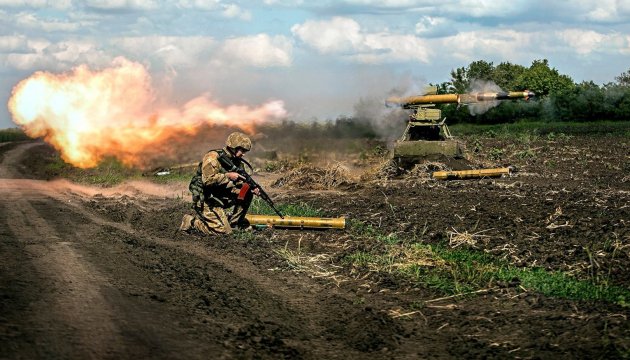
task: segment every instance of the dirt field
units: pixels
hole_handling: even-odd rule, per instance
[[[570,300],[545,296],[512,283],[469,297],[449,297],[401,278],[354,267],[343,260],[346,254],[373,246],[349,230],[325,231],[268,230],[215,238],[175,233],[182,215],[189,210],[186,184],[156,185],[134,182],[111,189],[91,188],[61,180],[45,181],[41,168],[52,149],[38,142],[0,144],[0,340],[0,359],[54,358],[274,358],[339,359],[510,358],[630,358],[630,309],[621,303]],[[484,233],[474,248],[523,268],[535,266],[570,273],[581,280],[605,277],[610,283],[630,290],[630,161],[628,137],[576,137],[568,139],[539,139],[516,146],[506,140],[469,139],[468,147],[479,166],[515,165],[519,172],[508,178],[441,182],[407,176],[399,179],[375,178],[326,190],[266,186],[275,203],[307,203],[331,216],[344,216],[370,225],[383,234],[415,235],[424,243],[444,243],[453,232]],[[284,248],[316,262],[317,270],[291,267],[281,253]],[[271,175],[257,175],[262,184],[271,185]]]

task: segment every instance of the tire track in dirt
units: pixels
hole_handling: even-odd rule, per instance
[[[188,336],[188,327],[177,323],[177,319],[153,301],[128,296],[112,286],[111,273],[103,272],[94,263],[94,259],[86,250],[101,240],[93,235],[102,229],[77,212],[69,197],[49,188],[42,182],[23,180],[0,180],[0,196],[8,201],[0,203],[0,260],[2,264],[0,276],[0,291],[2,302],[0,320],[0,358],[13,358],[17,355],[29,358],[101,358],[106,357],[201,358],[203,353],[217,352],[218,347],[200,343],[194,336]],[[103,257],[114,258],[113,254],[103,253]]]
[[[112,273],[102,267],[112,265],[96,259],[94,253],[100,250],[110,251],[101,235],[105,232],[126,234],[145,244],[163,249],[160,260],[171,257],[177,263],[184,263],[192,257],[196,264],[212,269],[212,286],[214,292],[223,293],[217,299],[221,304],[212,304],[215,317],[204,319],[218,328],[212,334],[224,338],[228,345],[227,353],[241,353],[240,347],[270,346],[276,350],[283,347],[285,355],[314,354],[331,357],[337,354],[355,354],[358,358],[365,351],[388,344],[390,348],[396,343],[391,334],[396,330],[394,324],[381,313],[365,312],[338,294],[322,296],[320,287],[304,288],[304,283],[287,284],[279,275],[272,279],[268,273],[235,257],[213,250],[193,241],[177,242],[169,238],[148,236],[127,223],[112,221],[95,214],[81,205],[81,196],[72,193],[72,184],[43,182],[34,180],[15,179],[0,181],[0,194],[15,204],[3,209],[10,234],[23,244],[26,255],[42,279],[35,282],[53,284],[52,289],[44,287],[44,292],[50,292],[55,304],[50,311],[31,321],[53,329],[56,319],[72,329],[54,332],[67,334],[50,342],[44,347],[55,353],[66,351],[93,351],[80,355],[90,357],[105,353],[131,353],[125,346],[135,346],[121,338],[120,317],[128,305],[118,306],[130,294],[116,284],[110,285]],[[356,328],[346,328],[342,321],[364,317],[366,328],[386,330],[382,337],[377,330],[361,332]],[[65,349],[49,349],[52,343],[66,344],[69,337],[73,346]],[[207,300],[206,289],[189,289],[185,289]],[[31,334],[34,339],[51,339],[51,333]],[[136,282],[132,293],[143,292],[142,285]],[[44,307],[44,300],[38,300],[34,307]],[[188,303],[176,304],[181,307],[195,305]],[[90,343],[92,339],[88,333],[100,342]],[[328,312],[320,310],[322,306],[330,308]],[[341,333],[352,332],[351,337]],[[75,299],[74,294],[84,294]]]
[[[47,312],[38,312],[31,321],[47,334],[43,335],[53,347],[57,343],[72,343],[76,345],[73,350],[73,355],[89,358],[118,349],[123,349],[120,333],[112,321],[113,311],[111,307],[103,297],[99,289],[105,280],[87,264],[76,251],[73,246],[74,239],[61,238],[51,226],[39,216],[28,199],[20,199],[3,208],[6,213],[8,229],[18,242],[23,243],[27,258],[31,261],[39,276],[46,284],[42,289],[42,297],[32,304],[33,308],[48,308]]]
[[[41,146],[43,143],[35,142],[29,142],[22,144],[17,144],[11,143],[5,146],[12,147],[11,149],[2,152],[1,156],[0,169],[0,179],[7,178],[19,178],[21,173],[19,170],[21,168],[20,164],[20,160],[28,150],[36,146]]]
[[[74,209],[101,227],[115,229],[131,238],[123,241],[127,247],[141,247],[137,255],[142,257],[157,246],[161,250],[153,252],[160,258],[156,262],[168,268],[168,262],[177,267],[179,263],[191,263],[203,269],[202,279],[174,279],[175,282],[197,281],[197,287],[186,291],[200,296],[213,315],[205,320],[224,327],[226,321],[238,327],[236,337],[244,337],[239,332],[261,331],[257,327],[278,327],[280,333],[292,337],[286,340],[287,351],[298,350],[304,354],[311,353],[327,357],[342,353],[361,357],[365,352],[388,346],[390,350],[397,345],[393,334],[401,333],[401,328],[383,313],[359,306],[341,292],[325,288],[315,282],[291,281],[286,272],[277,275],[248,262],[244,259],[210,248],[202,242],[191,240],[175,241],[170,238],[152,236],[128,224],[109,220],[73,202]],[[224,335],[231,341],[234,335],[228,326]],[[191,269],[178,269],[172,273],[180,274]],[[362,319],[364,326],[357,327],[357,319]],[[158,271],[166,273],[161,266]]]

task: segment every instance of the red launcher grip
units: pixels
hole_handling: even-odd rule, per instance
[[[243,183],[243,184],[238,195],[238,200],[244,200],[247,195],[247,194],[250,189],[250,185],[247,183]]]

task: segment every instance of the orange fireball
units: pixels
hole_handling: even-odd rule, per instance
[[[156,105],[156,96],[151,85],[151,78],[144,65],[122,58],[116,58],[112,67],[97,71],[82,65],[65,74],[55,74],[39,71],[16,85],[9,100],[9,110],[15,123],[22,127],[30,137],[41,137],[56,148],[66,162],[82,168],[95,167],[105,156],[113,156],[130,165],[142,165],[142,152],[149,147],[163,146],[165,141],[174,134],[195,134],[201,126],[223,125],[237,127],[246,132],[252,132],[256,124],[281,119],[287,116],[282,101],[273,101],[253,108],[241,105],[221,106],[207,95],[200,96],[189,101],[180,108]]]

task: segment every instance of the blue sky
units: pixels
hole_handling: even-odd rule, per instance
[[[146,0],[0,0],[0,99],[6,104],[16,83],[39,70],[61,73],[83,64],[95,69],[108,68],[117,56],[143,64],[151,75],[154,88],[176,105],[205,92],[224,105],[239,104],[256,105],[272,100],[283,100],[290,118],[297,120],[335,118],[340,115],[353,115],[355,105],[362,98],[383,98],[392,88],[419,88],[426,83],[449,81],[449,71],[479,59],[499,63],[505,61],[528,66],[536,59],[548,58],[551,65],[577,82],[590,80],[603,85],[630,68],[630,0],[567,1],[409,0],[358,0],[309,2],[297,0],[232,1],[181,0],[169,1]],[[0,128],[14,126],[5,105],[0,112]]]

